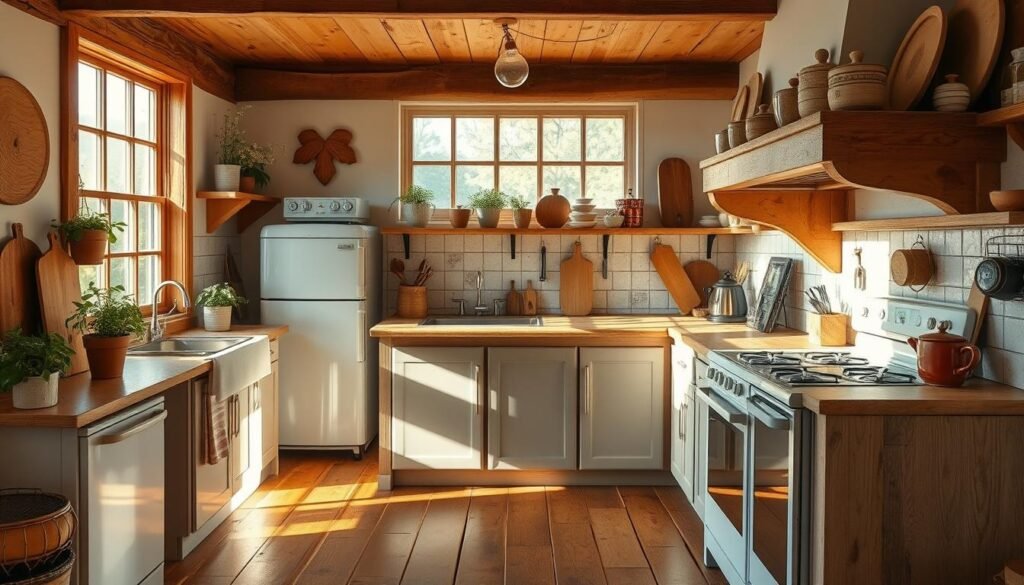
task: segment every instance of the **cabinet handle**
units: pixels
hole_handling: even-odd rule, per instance
[[[356,362],[361,363],[366,362],[366,337],[368,334],[366,328],[366,310],[359,310],[357,313],[358,332],[357,343]]]
[[[591,411],[592,392],[591,383],[591,366],[587,365],[584,369],[584,406],[585,414],[589,415]]]
[[[679,411],[678,434],[679,438],[685,439],[686,435],[685,430],[685,415],[689,407],[689,406],[686,402],[682,403]]]
[[[482,413],[482,404],[484,400],[484,390],[481,375],[481,369],[479,363],[474,366],[474,380],[477,386],[477,401],[475,411],[478,416]]]

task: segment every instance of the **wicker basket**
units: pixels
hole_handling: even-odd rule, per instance
[[[32,569],[26,567],[13,571],[9,574],[0,574],[0,584],[7,585],[69,585],[75,561],[75,553],[69,546],[52,558]]]
[[[76,519],[68,499],[61,495],[42,492],[38,490],[7,489],[0,491],[0,574],[14,575],[24,568],[30,572],[61,554],[70,547],[76,526]]]

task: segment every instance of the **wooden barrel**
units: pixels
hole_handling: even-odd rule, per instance
[[[421,319],[426,317],[428,313],[427,292],[427,287],[423,286],[417,286],[399,285],[397,301],[397,315],[399,318],[414,319]]]
[[[32,565],[53,557],[68,548],[75,531],[76,519],[68,499],[58,494],[47,493],[37,490],[26,490],[9,489],[0,491],[0,566],[6,570],[23,565]]]

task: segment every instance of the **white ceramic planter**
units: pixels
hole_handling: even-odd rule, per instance
[[[50,376],[48,380],[41,377],[32,377],[14,386],[12,393],[14,407],[20,409],[36,409],[52,407],[58,403],[58,387],[60,375],[55,373]]]
[[[476,213],[480,227],[485,228],[496,228],[500,219],[501,209],[499,208],[477,208]]]
[[[402,218],[410,227],[426,227],[431,220],[434,209],[433,204],[402,204]]]
[[[240,183],[240,165],[229,165],[217,164],[214,169],[214,182],[216,191],[238,191]]]
[[[213,332],[221,332],[230,330],[232,318],[232,307],[207,307],[203,306],[203,324],[205,330]]]

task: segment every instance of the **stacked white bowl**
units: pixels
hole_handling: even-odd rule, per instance
[[[597,213],[593,212],[596,207],[591,198],[578,198],[573,203],[569,221],[568,227],[573,228],[591,228],[595,226],[597,222]]]

